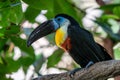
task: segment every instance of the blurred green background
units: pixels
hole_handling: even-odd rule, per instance
[[[64,51],[56,47],[54,41],[54,34],[49,35],[45,37],[42,41],[47,41],[43,43],[47,43],[47,44],[40,46],[38,44],[36,48],[37,41],[33,46],[34,47],[27,47],[26,45],[26,41],[28,37],[32,30],[44,21],[48,19],[49,19],[53,18],[56,14],[63,13],[67,14],[73,17],[78,21],[81,26],[82,27],[90,31],[94,36],[97,42],[103,45],[108,51],[115,59],[120,59],[120,0],[103,0],[106,1],[100,0],[0,0],[0,80],[10,80],[16,79],[10,76],[14,73],[18,72],[18,70],[22,69],[23,73],[23,74],[19,74],[18,78],[20,77],[19,76],[24,74],[24,75],[23,80],[28,80],[36,76],[40,75],[47,74],[47,72],[45,73],[41,71],[42,69],[47,70],[51,69],[49,68],[54,68],[60,71],[67,71],[77,67],[79,66],[70,58],[69,58],[68,54],[64,54],[63,55]],[[29,70],[31,67],[29,66],[32,66],[32,71],[33,71],[29,77],[28,76]],[[48,50],[49,54],[45,55],[43,51]],[[53,50],[49,52],[49,49],[53,49]],[[39,49],[44,49],[40,52]],[[87,20],[88,18],[88,22],[84,22]],[[42,43],[40,40],[38,43]],[[89,22],[89,20],[91,24],[92,23],[90,26]],[[38,50],[35,49],[37,48]],[[66,61],[69,60],[68,62]]]

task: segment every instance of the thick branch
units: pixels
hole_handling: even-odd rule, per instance
[[[106,80],[106,79],[120,75],[120,60],[109,60],[111,61],[107,61],[99,62],[90,67],[86,69],[84,68],[77,72],[76,73],[72,78],[69,76],[69,72],[59,74],[55,74],[45,75],[37,78],[34,80]]]

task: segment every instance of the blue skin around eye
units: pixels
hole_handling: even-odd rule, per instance
[[[61,25],[63,24],[65,19],[63,17],[59,17],[55,19],[58,24]],[[61,20],[58,20],[59,19]]]
[[[61,26],[64,24],[65,20],[66,19],[62,17],[58,17],[54,19],[53,18],[54,28],[56,30]],[[61,20],[58,20],[59,19]]]
[[[53,22],[55,31],[56,30],[61,26],[64,25],[65,21],[66,23],[66,19],[63,17],[58,17],[53,19],[52,18]]]

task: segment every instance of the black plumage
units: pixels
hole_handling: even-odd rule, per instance
[[[60,16],[61,16],[68,19],[69,21],[70,19],[70,23],[71,23],[68,28],[68,37],[69,37],[71,42],[71,46],[72,46],[70,50],[68,51],[72,58],[82,67],[86,67],[87,64],[91,61],[94,63],[102,61],[110,60],[112,59],[111,57],[107,52],[104,47],[103,47],[94,41],[92,34],[88,31],[80,27],[78,23],[71,17],[67,15],[63,14],[60,14],[55,17]]]

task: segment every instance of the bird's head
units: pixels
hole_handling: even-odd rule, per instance
[[[54,32],[56,32],[56,36],[55,37],[56,43],[58,46],[66,39],[67,35],[67,31],[69,24],[70,26],[72,21],[73,24],[77,22],[71,17],[65,14],[57,14],[59,15],[55,16],[56,17],[43,23],[34,30],[30,35],[27,42],[27,46],[29,46],[34,42],[40,38]]]

